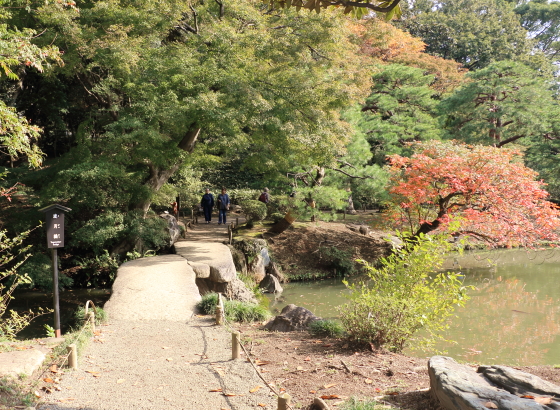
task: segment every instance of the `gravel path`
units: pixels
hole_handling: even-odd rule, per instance
[[[269,409],[275,409],[276,401],[267,388],[261,388],[256,392],[250,393],[255,387],[264,385],[248,362],[244,360],[231,360],[231,335],[222,327],[214,326],[211,318],[194,316],[188,323],[155,320],[135,321],[112,321],[109,325],[100,327],[101,332],[88,347],[80,361],[80,369],[66,372],[60,385],[61,390],[48,396],[48,404],[40,406],[40,410],[79,410],[150,409],[187,409],[192,410],[213,409],[222,410],[263,409],[262,403]],[[222,392],[209,392],[220,388]]]

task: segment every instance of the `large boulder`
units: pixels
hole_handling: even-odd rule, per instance
[[[307,330],[308,326],[314,321],[322,319],[313,314],[310,310],[291,304],[289,305],[285,306],[280,315],[277,316],[267,323],[264,328],[271,331],[287,332],[292,331],[300,331]]]
[[[282,293],[283,289],[277,277],[273,276],[274,275],[267,274],[263,280],[259,283],[259,288],[264,290],[265,293]]]
[[[215,282],[229,282],[234,279],[237,275],[231,252],[227,246],[223,244],[215,242],[202,242],[180,241],[175,244],[175,250],[177,254],[182,256],[191,263],[193,262],[207,264],[210,268],[210,279]]]
[[[247,262],[245,256],[240,250],[233,246],[230,245],[228,246],[231,252],[234,264],[237,271],[243,274],[247,274]]]
[[[159,216],[167,221],[167,227],[169,235],[168,241],[168,245],[171,246],[180,238],[181,234],[181,228],[180,228],[176,218],[172,214],[164,213]]]
[[[267,275],[271,275],[276,277],[280,283],[287,283],[288,281],[287,279],[280,268],[277,263],[273,262],[272,262],[267,266],[266,271]]]
[[[240,240],[235,240],[232,245],[244,255],[247,262],[247,274],[253,278],[257,282],[261,282],[264,278],[266,274],[266,267],[271,263],[266,240],[262,239],[244,239]]]
[[[551,386],[543,380],[531,375],[523,376],[518,372],[502,366],[481,366],[479,374],[469,366],[459,364],[450,357],[434,356],[429,360],[428,367],[432,395],[439,403],[441,407],[447,410],[485,410],[490,409],[513,410],[531,410],[560,409],[558,402],[552,398],[559,391],[557,386],[550,390]],[[501,386],[509,386],[510,390],[517,393],[513,394],[493,384],[490,379],[501,380]],[[523,394],[534,398],[522,398]],[[535,394],[548,397],[536,397]],[[507,377],[508,374],[515,377]],[[503,378],[508,379],[506,383]]]
[[[232,279],[230,282],[215,282],[209,279],[196,278],[196,283],[202,295],[211,292],[223,293],[229,300],[238,300],[244,302],[258,303],[254,293],[245,286],[244,282],[237,278]]]

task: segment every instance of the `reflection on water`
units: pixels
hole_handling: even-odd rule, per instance
[[[63,335],[74,323],[74,313],[80,306],[84,307],[87,300],[92,300],[96,306],[101,307],[108,299],[111,293],[109,289],[78,289],[61,291],[59,295],[59,299],[61,326]],[[14,292],[14,299],[9,302],[8,309],[19,311],[31,310],[37,311],[39,307],[53,308],[53,300],[52,293],[23,290]],[[46,337],[45,323],[54,328],[54,313],[43,315],[38,317],[31,322],[31,325],[24,329],[17,335],[18,339],[25,339],[42,337]]]
[[[461,265],[466,277],[465,284],[472,285],[477,289],[470,292],[471,298],[465,307],[456,312],[457,317],[452,320],[446,338],[457,341],[457,345],[439,344],[438,349],[444,350],[457,359],[480,363],[518,365],[560,364],[560,251],[525,252],[500,250],[489,253],[472,254],[455,261]],[[286,285],[281,300],[271,303],[271,308],[279,310],[289,302],[306,308],[325,318],[337,317],[335,307],[345,302],[345,288],[340,279],[306,283],[291,283]],[[433,352],[408,352],[413,355],[430,356]],[[453,259],[448,267],[453,266]]]

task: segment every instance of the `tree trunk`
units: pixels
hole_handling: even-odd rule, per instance
[[[354,215],[357,213],[354,207],[353,200],[352,201],[352,196],[351,194],[348,198],[347,203],[346,213]]]
[[[178,162],[165,168],[161,168],[149,163],[150,174],[144,185],[148,187],[153,192],[157,192],[180,167],[182,162]],[[191,154],[201,130],[200,128],[193,124],[178,144],[177,148]],[[125,238],[111,250],[111,255],[121,254],[122,255],[133,250],[135,248],[141,248],[142,244],[138,243],[134,238]],[[145,217],[151,205],[151,197],[136,204],[135,209],[141,210]]]
[[[144,184],[146,186],[153,192],[157,192],[181,166],[181,162],[172,165],[167,168],[159,168],[151,164],[149,165],[150,171],[150,175]],[[192,153],[197,139],[200,133],[201,129],[195,126],[191,126],[189,130],[178,144],[178,148],[188,153]],[[136,209],[141,209],[145,217],[151,204],[151,199],[147,199],[142,201],[136,205]]]

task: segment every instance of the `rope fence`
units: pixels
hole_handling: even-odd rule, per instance
[[[86,330],[90,330],[93,335],[95,332],[95,315],[94,311],[89,312],[89,305],[91,304],[94,310],[96,308],[94,304],[90,299],[85,304],[84,322],[79,332],[72,335],[72,343],[67,344],[66,355],[56,356],[55,359],[44,367],[42,372],[37,376],[36,380],[42,379],[46,372],[52,368],[52,366],[62,367],[66,362],[71,369],[78,369],[78,350],[76,342],[79,340]]]
[[[263,377],[250,354],[241,341],[240,336],[240,332],[236,330],[230,322],[226,319],[224,306],[221,293],[218,293],[218,304],[216,308],[216,325],[224,325],[232,335],[232,360],[239,359],[240,355],[239,348],[244,352],[245,356],[259,377],[270,390],[273,393],[278,397],[278,405],[277,410],[293,410],[291,403],[291,396],[287,393],[280,393]]]

